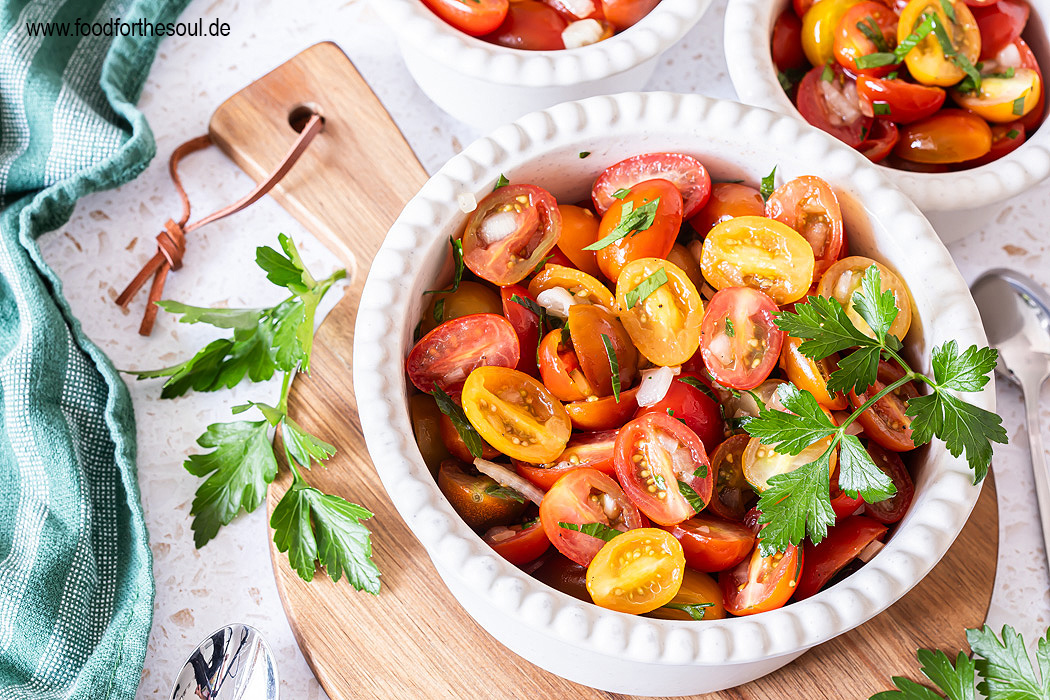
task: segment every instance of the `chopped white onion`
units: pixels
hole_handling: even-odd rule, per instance
[[[851,124],[863,116],[859,108],[859,102],[856,90],[851,80],[841,90],[836,86],[835,81],[818,80],[818,83],[823,97],[829,108],[830,115],[838,118],[838,125],[845,124]]]
[[[676,438],[662,431],[657,431],[656,434],[657,441],[660,447],[667,452],[672,454],[679,449],[679,442]]]
[[[672,466],[674,473],[682,476],[693,473],[697,468],[694,462],[692,454],[689,449],[682,447],[678,447],[672,454]]]
[[[546,309],[548,313],[562,319],[567,319],[569,314],[569,308],[576,303],[576,300],[569,291],[561,287],[554,287],[539,293],[536,298],[537,303]]]
[[[565,11],[578,18],[582,18],[587,17],[595,12],[595,5],[593,0],[560,0],[560,3]]]
[[[571,49],[578,48],[596,43],[601,40],[603,33],[603,28],[600,22],[594,19],[585,19],[572,22],[562,31],[562,39],[566,49]]]
[[[665,397],[675,376],[681,373],[681,367],[658,367],[642,371],[640,383],[636,398],[638,405],[644,407],[656,404]]]
[[[713,353],[720,363],[726,366],[731,366],[734,362],[734,356],[730,337],[724,333],[716,333],[711,337],[711,341],[706,348],[709,352]]]
[[[471,213],[477,209],[477,201],[475,195],[470,192],[462,192],[457,197],[457,202],[461,211],[465,213]]]
[[[513,489],[539,506],[543,498],[544,492],[509,468],[481,458],[475,458],[474,464],[478,470],[495,480],[502,486]]]
[[[1012,41],[996,55],[994,61],[996,69],[1008,67],[1021,68],[1021,55],[1016,45]],[[987,61],[983,70],[989,70]]]
[[[867,545],[861,552],[859,552],[856,558],[866,563],[870,561],[875,556],[884,548],[885,544],[877,540],[874,540]]]
[[[513,212],[508,211],[504,211],[485,218],[480,227],[480,235],[486,245],[497,242],[507,237],[516,231],[518,227],[517,218]]]

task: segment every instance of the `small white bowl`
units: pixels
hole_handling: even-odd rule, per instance
[[[785,665],[811,647],[856,627],[897,601],[934,567],[959,533],[980,493],[966,464],[937,443],[915,455],[913,505],[884,549],[857,573],[809,599],[751,617],[699,622],[665,621],[630,616],[586,604],[546,586],[500,558],[458,516],[441,493],[415,445],[408,409],[404,362],[423,303],[422,292],[440,286],[451,274],[447,237],[460,234],[466,217],[457,205],[457,194],[469,192],[481,200],[503,172],[512,182],[538,183],[563,202],[585,199],[602,169],[628,156],[653,151],[681,151],[699,157],[716,179],[743,179],[755,183],[776,165],[780,182],[806,173],[824,177],[838,193],[853,252],[875,257],[897,271],[913,292],[915,321],[908,339],[911,358],[928,372],[930,347],[954,337],[963,346],[987,344],[980,318],[965,283],[940,240],[915,206],[876,169],[864,166],[863,156],[798,120],[761,109],[695,95],[629,93],[562,104],[500,128],[451,159],[405,207],[373,261],[362,297],[355,331],[354,380],[367,447],[393,503],[430,556],[447,586],[469,613],[498,640],[524,658],[567,679],[612,692],[646,695],[681,695],[708,692],[745,683]],[[968,399],[986,409],[995,410],[991,386]]]
[[[567,100],[641,89],[653,74],[660,55],[682,38],[699,20],[712,0],[662,0],[649,14],[633,26],[604,41],[582,48],[553,51],[531,51],[507,48],[474,38],[450,26],[427,8],[421,0],[374,0],[373,7],[395,32],[406,67],[423,92],[444,111],[475,128],[487,130],[526,114]]]
[[[991,163],[968,170],[940,174],[911,172],[883,166],[878,166],[925,214],[945,243],[957,240],[983,227],[1002,209],[1001,204],[1050,176],[1050,127],[1048,118],[1018,149]],[[782,11],[789,6],[791,0],[733,0],[726,8],[724,41],[730,77],[740,101],[803,119],[781,87],[771,57],[770,40],[773,24]],[[1031,17],[1023,37],[1039,61],[1045,77],[1050,78],[1050,39],[1041,18],[1050,16],[1050,2],[1046,0],[1029,0],[1032,7]]]

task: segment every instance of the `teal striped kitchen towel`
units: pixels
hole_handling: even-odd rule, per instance
[[[151,558],[137,484],[134,417],[129,392],[108,359],[85,336],[62,295],[62,283],[41,259],[37,237],[66,223],[81,195],[122,184],[141,172],[156,150],[144,117],[134,108],[160,39],[140,36],[77,36],[68,29],[77,21],[103,24],[112,17],[172,21],[188,0],[1,0],[0,5],[0,696],[3,700],[64,698],[133,699],[140,679],[152,615],[154,593]]]

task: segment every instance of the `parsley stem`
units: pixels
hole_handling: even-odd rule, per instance
[[[278,404],[278,409],[283,413],[287,413],[287,403],[292,376],[295,374],[295,370],[285,373],[282,382],[282,386],[280,398]]]
[[[845,420],[838,428],[838,436],[841,437],[845,430],[857,417],[876,403],[883,397],[911,381],[922,376],[912,371],[905,366],[907,371],[903,377],[885,387],[880,391],[866,401]]]

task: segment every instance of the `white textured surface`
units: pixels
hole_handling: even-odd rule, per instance
[[[358,0],[314,0],[306,17],[299,6],[280,2],[233,3],[196,0],[185,11],[184,18],[223,19],[233,27],[229,38],[165,40],[140,102],[156,134],[159,156],[142,176],[122,189],[83,199],[69,225],[41,241],[46,257],[65,281],[65,291],[88,333],[122,367],[150,367],[183,359],[213,335],[189,326],[178,326],[162,315],[151,340],[136,335],[142,296],[126,316],[111,301],[153,250],[152,238],[179,205],[166,175],[166,157],[179,142],[204,131],[210,113],[228,96],[309,44],[329,38],[340,43],[390,111],[426,168],[432,172],[478,134],[446,118],[411,84],[387,27]],[[176,669],[192,646],[219,625],[239,619],[262,628],[279,658],[284,697],[311,700],[325,697],[297,649],[280,607],[268,555],[264,514],[243,515],[200,553],[193,548],[187,512],[196,484],[180,464],[207,423],[228,418],[228,406],[247,397],[263,399],[277,393],[277,386],[243,387],[231,394],[193,395],[174,401],[159,401],[157,384],[132,383],[139,428],[139,470],[154,555],[157,584],[156,616],[139,698],[166,697]],[[1019,393],[1000,381],[999,406],[1013,444],[998,451],[995,467],[1000,493],[1000,568],[991,620],[995,623],[1012,622],[1030,638],[1050,624],[1050,589],[1038,529]],[[249,210],[190,235],[185,269],[170,277],[167,296],[192,303],[241,305],[276,297],[251,262],[255,245],[272,244],[278,231],[290,233],[301,243],[307,263],[323,274],[335,266],[335,259],[272,201],[264,200]],[[1050,211],[1050,187],[1044,182],[1023,201],[1008,202],[990,226],[951,248],[967,281],[991,266],[1010,265],[1047,283],[1050,237],[1044,224]],[[722,52],[721,24],[726,0],[716,0],[704,19],[662,60],[650,87],[733,97]],[[183,171],[198,214],[233,201],[251,186],[248,178],[215,152],[192,156]],[[1043,410],[1045,439],[1050,443],[1050,411]]]

